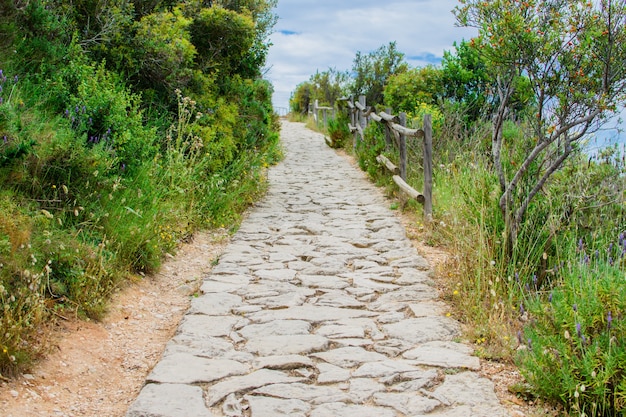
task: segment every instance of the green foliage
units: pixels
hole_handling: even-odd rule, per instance
[[[432,66],[428,66],[420,68],[415,68],[390,76],[384,91],[385,104],[397,112],[412,112],[422,103],[429,105],[436,105],[439,97],[442,97],[441,70]]]
[[[345,113],[339,113],[338,117],[334,118],[328,120],[328,125],[327,129],[331,140],[332,146],[335,148],[343,148],[348,142],[351,137],[351,134],[348,125],[349,122]]]
[[[580,143],[588,133],[596,131],[623,100],[626,94],[626,24],[626,5],[623,1],[594,3],[581,0],[557,3],[534,1],[517,2],[513,0],[486,2],[476,0],[463,2],[456,10],[459,23],[477,27],[480,35],[473,41],[482,55],[496,93],[493,115],[492,155],[494,170],[498,176],[502,193],[499,204],[506,219],[509,249],[514,246],[519,229],[531,204],[554,173],[559,170],[570,156],[575,155]],[[514,113],[523,115],[529,129],[524,143],[532,143],[515,169],[508,169],[505,154],[506,141],[503,135],[504,122]],[[516,98],[515,93],[526,92],[525,98]]]
[[[587,247],[581,239],[577,246],[575,242],[565,245],[561,267],[556,274],[554,287],[542,296],[530,296],[525,304],[533,320],[525,329],[523,339],[526,349],[520,351],[517,358],[524,375],[540,395],[561,402],[571,411],[591,416],[621,416],[626,410],[626,337],[626,286],[623,281],[626,268],[624,237],[622,232],[608,247]]]
[[[357,141],[356,152],[357,161],[361,169],[369,174],[372,179],[377,180],[381,178],[381,169],[379,164],[376,160],[377,156],[384,152],[386,147],[385,144],[383,125],[378,123],[371,123],[366,128],[364,132],[364,138]]]
[[[322,72],[317,72],[311,76],[309,80],[298,85],[290,97],[290,110],[295,113],[306,114],[310,104],[313,104],[317,99],[320,106],[334,106],[337,100],[346,94],[349,76],[346,72],[342,72],[332,69]]]
[[[408,71],[408,66],[404,60],[404,54],[398,51],[395,42],[390,42],[389,45],[384,45],[375,51],[365,54],[357,52],[353,65],[352,71],[354,75],[353,83],[350,88],[351,94],[355,97],[361,95],[365,95],[367,104],[372,106],[382,104],[384,99],[384,88],[388,80],[392,75],[402,73]]]
[[[203,2],[141,1],[82,1],[74,2],[29,1],[23,8],[5,2],[0,7],[0,34],[9,28],[16,31],[0,41],[0,256],[0,299],[4,313],[0,317],[0,375],[11,374],[25,368],[46,341],[38,339],[38,327],[58,314],[98,318],[105,312],[109,296],[130,274],[155,272],[166,254],[175,251],[179,242],[200,227],[219,226],[234,228],[241,212],[265,190],[265,169],[281,158],[278,136],[279,125],[271,104],[272,86],[259,77],[267,49],[266,38],[275,19],[272,0],[251,0],[206,7]]]
[[[184,16],[178,7],[171,11],[156,12],[145,16],[138,22],[134,43],[137,63],[142,81],[147,87],[156,86],[170,92],[177,88],[183,88],[189,81],[192,75],[193,62],[196,55],[196,50],[190,39],[188,29],[192,21]]]
[[[194,17],[189,29],[191,40],[197,51],[196,59],[199,66],[203,71],[218,71],[224,74],[230,74],[235,73],[239,63],[247,54],[254,42],[255,30],[254,22],[248,14],[242,14],[217,6],[201,9],[198,14]]]

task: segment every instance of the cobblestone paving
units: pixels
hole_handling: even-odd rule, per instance
[[[476,373],[480,363],[467,346],[454,341],[459,335],[459,324],[445,315],[429,276],[429,265],[413,248],[402,227],[379,192],[361,173],[324,144],[323,137],[304,128],[302,124],[283,122],[282,137],[286,153],[285,161],[269,170],[270,192],[249,214],[201,288],[201,295],[194,299],[177,332],[127,413],[127,417],[207,417],[211,416],[294,417],[399,417],[404,416],[495,417],[508,415],[495,396],[492,383]]]

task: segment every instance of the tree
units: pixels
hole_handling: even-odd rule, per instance
[[[477,27],[480,35],[472,41],[484,57],[497,100],[497,106],[493,113],[492,150],[493,165],[500,184],[501,194],[499,205],[505,219],[510,251],[516,242],[518,231],[532,200],[569,157],[579,151],[581,140],[598,129],[626,98],[626,0],[603,0],[596,2],[577,0],[500,0],[489,2],[478,0],[465,0],[455,11],[459,24]],[[528,145],[521,162],[515,166],[505,164],[503,126],[512,113],[513,98],[521,76],[527,79],[533,94],[533,113],[529,120]]]
[[[432,105],[437,105],[438,98],[442,96],[443,91],[442,78],[442,71],[434,66],[429,65],[424,67],[410,69],[405,72],[398,73],[390,76],[384,91],[385,104],[391,107],[394,111],[411,112],[421,103]]]
[[[356,96],[365,94],[367,103],[371,105],[382,104],[384,99],[384,90],[390,76],[408,71],[408,65],[404,60],[404,54],[398,51],[395,42],[390,42],[388,46],[383,45],[375,51],[365,55],[358,51],[355,57],[352,70],[354,79],[351,89],[351,93]]]
[[[320,101],[320,105],[333,106],[337,99],[346,94],[347,86],[350,78],[348,73],[339,71],[331,67],[328,71],[318,72],[311,76],[309,80],[298,85],[295,90],[290,99],[290,106],[292,111],[296,113],[305,113],[308,109],[309,105],[316,100]]]
[[[222,74],[229,75],[233,74],[241,61],[246,55],[253,44],[255,35],[255,26],[251,17],[247,14],[240,14],[235,11],[229,10],[218,5],[200,10],[193,20],[189,27],[192,42],[198,53],[196,57],[199,67],[204,72],[220,71]]]

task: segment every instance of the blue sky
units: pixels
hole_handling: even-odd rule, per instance
[[[279,19],[271,38],[272,45],[268,57],[266,78],[273,83],[275,90],[273,101],[275,107],[288,107],[288,101],[297,84],[308,80],[313,73],[333,68],[341,71],[351,69],[356,52],[368,53],[396,40],[398,49],[403,53],[411,66],[421,66],[439,62],[445,50],[452,50],[454,41],[471,38],[475,33],[474,29],[456,27],[452,9],[459,4],[457,0],[351,0],[278,0],[277,12]]]
[[[472,38],[477,33],[475,29],[458,27],[452,11],[459,4],[458,0],[278,0],[276,11],[279,18],[270,39],[272,43],[268,56],[266,77],[274,84],[274,108],[288,108],[289,97],[299,83],[306,81],[317,71],[324,71],[332,67],[342,71],[351,69],[356,52],[369,53],[392,41],[397,42],[398,50],[404,53],[407,62],[414,67],[440,63],[444,51],[453,49],[453,42]],[[602,138],[600,148],[607,142],[613,142],[617,135],[615,121],[610,123],[606,130],[596,135]],[[626,142],[626,135],[622,132],[620,140]],[[622,114],[622,119],[626,119],[626,109]]]

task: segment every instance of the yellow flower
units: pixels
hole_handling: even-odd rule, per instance
[[[459,296],[459,291],[458,290],[454,290],[453,295],[457,296],[458,294]]]

